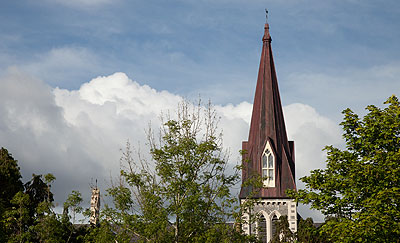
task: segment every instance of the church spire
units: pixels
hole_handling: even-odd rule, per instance
[[[272,39],[269,32],[269,24],[267,23],[265,23],[264,30],[263,42],[267,42],[271,43],[272,41]]]
[[[269,25],[267,21],[264,28],[264,34],[262,40],[263,44],[255,94],[251,121],[248,141],[244,141],[242,145],[243,149],[247,154],[243,155],[243,162],[244,168],[242,172],[242,180],[245,181],[251,174],[256,173],[266,178],[264,182],[264,186],[260,191],[257,196],[263,198],[269,198],[273,197],[286,198],[285,189],[295,189],[294,143],[288,141],[286,131],[280,96],[275,68],[273,58],[271,44],[272,40],[269,31]],[[250,194],[251,188],[248,187],[241,190],[240,197],[245,198]]]

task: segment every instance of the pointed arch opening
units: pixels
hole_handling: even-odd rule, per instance
[[[261,241],[262,242],[267,242],[267,223],[266,219],[262,213],[258,221],[258,237]]]
[[[278,225],[279,221],[279,219],[275,213],[271,219],[271,238],[274,238],[276,236],[277,232]]]
[[[269,142],[268,141],[263,152],[262,157],[261,163],[263,182],[264,180],[264,187],[275,187],[275,157],[272,151],[271,146]]]

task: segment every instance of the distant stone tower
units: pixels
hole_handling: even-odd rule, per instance
[[[97,184],[95,188],[92,188],[91,205],[90,209],[91,213],[90,219],[90,223],[96,225],[99,223],[100,202],[100,190],[97,188]]]
[[[258,191],[253,190],[250,186],[242,187],[239,197],[241,204],[245,203],[249,198],[256,199],[257,203],[253,207],[253,211],[245,213],[243,217],[246,223],[242,224],[242,230],[247,234],[256,235],[264,242],[269,242],[275,234],[276,228],[276,224],[280,216],[284,215],[288,215],[289,226],[292,232],[297,232],[297,206],[295,201],[287,196],[285,192],[288,189],[296,189],[295,178],[295,166],[294,141],[288,141],[286,131],[284,119],[272,53],[271,44],[271,40],[268,23],[266,23],[263,39],[263,45],[255,94],[248,141],[242,141],[242,149],[247,152],[243,155],[242,184],[255,173],[263,177],[263,187]],[[257,215],[257,222],[251,223],[250,216]]]

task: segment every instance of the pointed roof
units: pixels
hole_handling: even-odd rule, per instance
[[[278,86],[271,46],[271,37],[269,31],[269,26],[267,22],[264,29],[263,44],[256,88],[249,134],[248,141],[244,141],[242,145],[244,151],[248,151],[243,156],[243,166],[242,177],[243,183],[253,173],[257,173],[261,176],[261,160],[266,144],[269,143],[273,151],[275,159],[275,187],[264,187],[255,196],[265,198],[275,197],[280,198],[286,198],[285,189],[295,189],[294,142],[288,142]],[[240,198],[245,198],[251,193],[251,187],[242,187],[240,195]]]

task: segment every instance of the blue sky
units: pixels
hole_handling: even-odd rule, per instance
[[[76,89],[83,83],[99,75],[107,75],[116,71],[121,71],[140,83],[149,85],[158,90],[167,90],[173,93],[184,95],[200,94],[218,103],[237,103],[245,100],[251,102],[258,66],[265,7],[269,8],[274,53],[284,104],[299,102],[321,105],[321,109],[337,110],[321,104],[320,98],[325,95],[324,85],[318,85],[311,90],[304,88],[296,92],[305,80],[289,80],[290,74],[305,73],[316,73],[338,78],[382,65],[398,64],[400,51],[398,47],[400,9],[398,1],[251,1],[158,1],[88,0],[82,1],[40,0],[36,1],[3,1],[0,9],[2,37],[0,70],[4,71],[10,65],[21,66],[53,87]],[[339,102],[342,108],[345,104],[339,95],[325,103]],[[382,93],[383,97],[376,96],[374,103],[382,101],[388,94]],[[357,84],[362,87],[362,80],[348,80]],[[56,63],[45,63],[53,57]],[[368,102],[369,98],[361,98]],[[72,55],[66,58],[62,55]]]
[[[0,91],[2,106],[0,110],[0,145],[8,148],[23,164],[24,175],[28,175],[38,169],[53,171],[60,182],[57,188],[64,192],[71,189],[61,185],[77,186],[68,179],[69,174],[59,171],[52,161],[63,160],[59,157],[69,157],[88,165],[97,166],[106,174],[106,162],[98,166],[95,161],[105,159],[94,157],[89,152],[102,150],[108,143],[93,145],[88,134],[89,123],[93,134],[103,134],[105,140],[111,134],[120,134],[113,139],[115,150],[107,159],[118,156],[118,150],[127,138],[140,137],[136,130],[125,136],[116,127],[127,129],[141,119],[151,119],[156,116],[137,112],[147,105],[145,97],[138,94],[157,94],[161,103],[150,100],[154,107],[154,113],[181,97],[201,97],[219,105],[225,117],[236,117],[243,132],[230,140],[233,145],[246,139],[247,127],[240,122],[247,119],[254,92],[261,50],[261,40],[265,18],[264,8],[268,8],[273,50],[282,100],[284,106],[289,135],[296,139],[306,165],[307,158],[327,144],[339,144],[340,131],[332,125],[340,123],[342,110],[349,107],[362,114],[365,105],[374,104],[379,105],[392,94],[399,94],[400,56],[400,1],[345,0],[341,1],[294,0],[278,1],[177,0],[165,1],[85,0],[21,0],[0,2]],[[118,118],[122,103],[137,105],[136,116],[127,122]],[[111,90],[126,90],[129,86],[141,98],[137,104],[123,96],[117,97]],[[33,151],[45,151],[54,145],[52,156],[36,155],[36,160],[20,146],[22,140]],[[84,122],[79,114],[87,114],[88,120],[116,118],[105,125]],[[302,125],[314,124],[315,136],[299,133]],[[28,124],[13,122],[17,120],[17,113],[33,119]],[[68,141],[47,145],[45,139]],[[106,77],[107,82],[93,81],[98,76]],[[237,131],[230,121],[231,127],[224,127],[224,131]],[[107,101],[95,98],[99,91]],[[20,128],[35,134],[28,137]],[[112,111],[112,115],[105,117],[99,116]],[[109,102],[115,106],[116,112],[108,106]],[[312,169],[315,161],[304,167]],[[82,178],[80,187],[87,184]],[[112,75],[118,71],[126,75]],[[334,135],[325,130],[336,131]],[[84,145],[74,147],[78,142]]]

